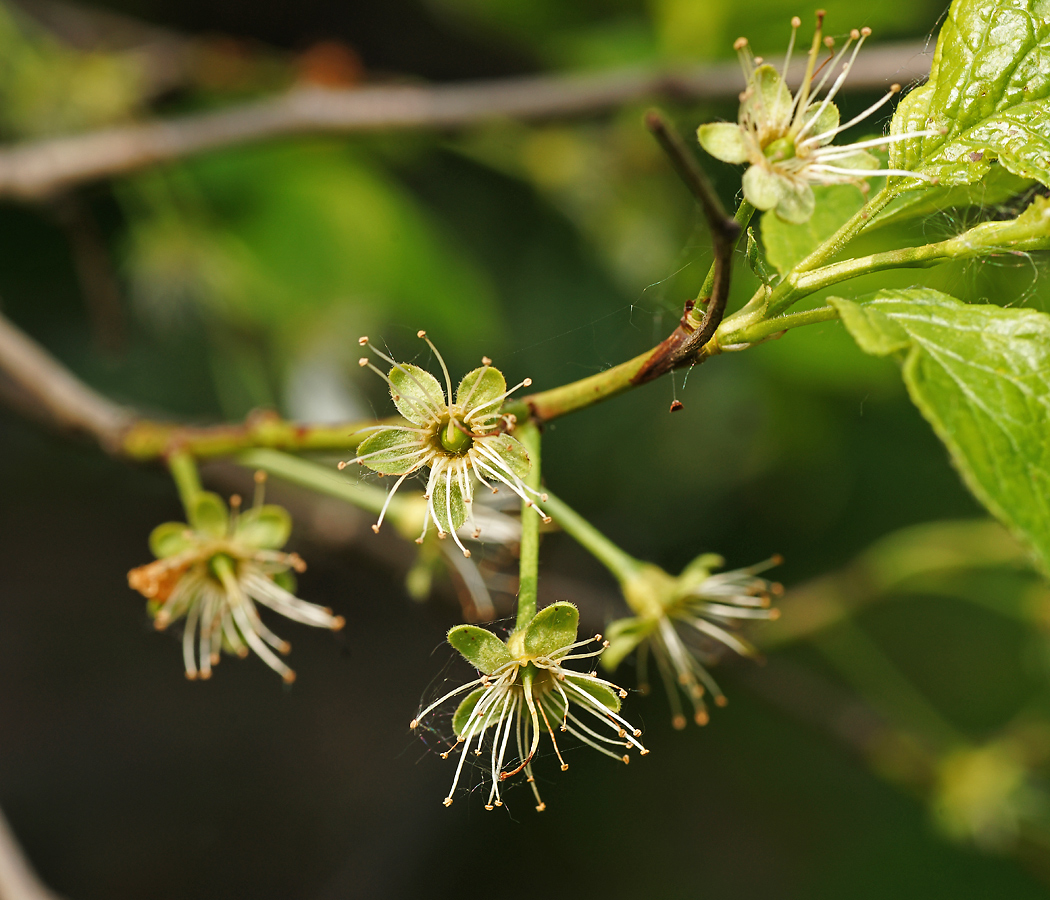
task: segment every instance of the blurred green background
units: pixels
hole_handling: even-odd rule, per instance
[[[174,489],[160,468],[129,468],[0,411],[0,803],[45,881],[69,898],[336,898],[464,895],[710,898],[1043,897],[1050,882],[1050,811],[1044,778],[1050,751],[1050,593],[1024,565],[950,529],[906,534],[895,544],[963,558],[918,576],[879,539],[919,523],[984,517],[904,391],[893,362],[864,358],[836,323],[713,362],[550,425],[543,450],[547,483],[630,552],[674,570],[702,551],[720,552],[735,567],[783,552],[784,616],[766,667],[728,659],[715,672],[732,703],[705,728],[673,732],[663,696],[629,700],[653,753],[627,769],[575,752],[567,775],[541,761],[547,812],[537,817],[523,787],[510,793],[509,809],[487,814],[473,796],[440,806],[453,770],[407,730],[421,696],[462,673],[441,641],[460,609],[447,577],[427,605],[412,602],[402,584],[414,547],[368,540],[367,521],[278,486],[275,495],[301,513],[293,543],[311,563],[299,593],[347,616],[339,637],[287,627],[300,680],[288,691],[256,660],[224,663],[208,685],[184,682],[175,639],[153,633],[141,599],[126,587],[125,571],[147,561],[146,535],[157,522],[180,517]],[[641,105],[569,121],[488,124],[462,131],[280,141],[213,153],[30,204],[0,204],[0,293],[4,313],[102,392],[151,412],[210,423],[269,406],[294,419],[338,421],[390,410],[380,382],[357,369],[357,335],[368,332],[403,358],[419,353],[414,331],[425,327],[456,372],[490,355],[514,383],[527,375],[544,390],[639,354],[668,333],[701,283],[711,256],[703,220],[641,124]],[[77,7],[30,0],[0,13],[0,129],[10,142],[242,101],[293,85],[439,81],[726,59],[739,33],[776,59],[801,8],[772,0],[412,0],[276,3],[133,0]],[[970,300],[1049,308],[1042,261],[1010,258],[872,277],[855,291],[921,282]],[[578,602],[596,625],[619,611],[612,581],[565,536],[546,539],[541,593]],[[944,10],[940,0],[869,5],[825,2],[831,34],[869,24],[878,40],[927,39]],[[975,215],[950,212],[866,239],[868,248],[952,234]],[[706,119],[735,116],[735,98],[667,108],[685,135]],[[853,614],[809,632],[803,625],[818,599],[852,608]],[[211,466],[204,479],[225,494],[248,482],[231,467]],[[711,164],[725,203],[735,203],[739,173]],[[755,276],[739,265],[731,304],[750,296]],[[847,117],[876,98],[861,91],[841,99]],[[496,574],[513,570],[494,548],[480,555]]]

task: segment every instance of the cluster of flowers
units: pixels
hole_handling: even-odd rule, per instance
[[[599,660],[610,670],[637,650],[643,692],[646,688],[646,659],[652,655],[671,702],[675,728],[687,725],[680,694],[686,697],[697,725],[708,723],[707,694],[720,706],[726,699],[704,666],[719,645],[752,656],[755,649],[736,632],[741,621],[777,618],[770,601],[781,589],[759,575],[777,559],[749,568],[715,574],[721,558],[701,556],[676,578],[650,565],[622,583],[632,616],[610,623],[608,635],[578,640],[579,613],[571,603],[552,603],[504,639],[475,625],[461,625],[448,632],[448,641],[480,674],[421,709],[410,727],[436,732],[429,722],[448,701],[460,698],[450,724],[455,737],[441,757],[460,754],[446,806],[451,804],[468,758],[489,755],[483,767],[490,783],[486,809],[504,805],[503,784],[520,773],[530,785],[539,810],[543,809],[532,766],[545,735],[563,770],[568,769],[556,733],[564,733],[606,756],[627,763],[632,749],[646,755],[639,731],[620,714],[626,691],[596,673],[569,668],[570,661]],[[129,583],[146,597],[157,629],[184,618],[183,651],[187,678],[208,678],[223,650],[244,657],[252,650],[288,682],[296,677],[280,658],[290,647],[262,624],[257,603],[303,624],[339,630],[343,618],[295,596],[292,575],[305,567],[298,555],[281,551],[291,532],[286,511],[262,502],[261,478],[254,505],[243,513],[235,496],[228,507],[214,494],[199,492],[187,509],[188,523],[167,523],[155,529],[149,541],[157,561],[129,572]],[[365,356],[359,363],[382,376],[404,424],[377,424],[349,462],[395,479],[373,529],[378,533],[396,491],[413,475],[426,473],[422,544],[432,522],[439,540],[450,536],[465,557],[471,556],[459,534],[481,535],[473,508],[475,486],[509,490],[546,522],[551,521],[541,506],[550,498],[527,483],[532,464],[525,446],[513,436],[518,420],[505,406],[514,392],[531,384],[528,378],[511,388],[489,359],[465,375],[454,392],[446,363],[424,332],[419,332],[442,369],[444,384],[418,365],[398,362],[362,337],[359,342],[390,368],[384,372]],[[796,224],[808,220],[814,211],[813,184],[858,183],[873,175],[919,177],[912,172],[880,168],[872,150],[923,132],[832,146],[833,138],[872,115],[901,89],[898,85],[862,113],[843,123],[834,102],[870,30],[853,31],[839,51],[823,33],[820,13],[799,88],[793,95],[785,83],[800,22],[796,17],[782,73],[753,55],[746,38],[735,43],[746,80],[737,123],[710,123],[697,130],[700,143],[710,154],[726,162],[747,165],[742,184],[746,201]],[[831,54],[818,66],[822,46]]]

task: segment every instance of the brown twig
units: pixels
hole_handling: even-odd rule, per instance
[[[93,390],[78,379],[34,341],[0,315],[0,369],[14,385],[35,402],[54,424],[69,430],[85,433],[95,438],[102,447],[112,452],[119,443],[120,437],[134,419],[129,412]]]
[[[677,328],[654,352],[632,379],[633,384],[643,384],[676,368],[696,361],[701,350],[714,334],[722,319],[728,298],[732,265],[732,254],[741,231],[740,223],[728,215],[706,175],[680,138],[658,111],[652,110],[646,114],[646,125],[660,144],[677,172],[703,209],[711,234],[713,254],[713,276],[711,290],[704,316],[699,326],[694,328],[689,318],[690,305]]]
[[[741,87],[737,64],[718,64],[675,71],[618,70],[594,75],[542,76],[437,86],[384,86],[345,90],[298,88],[282,95],[218,111],[194,114],[168,120],[116,127],[80,135],[29,142],[0,151],[0,196],[36,199],[86,181],[115,176],[222,147],[277,137],[319,133],[351,133],[414,129],[452,129],[501,118],[528,120],[593,114],[639,101],[661,98],[684,101],[734,97]],[[881,88],[891,81],[905,83],[927,76],[931,59],[921,44],[908,43],[878,47],[860,57],[851,74],[851,90]],[[792,68],[788,81],[797,82],[802,70]]]

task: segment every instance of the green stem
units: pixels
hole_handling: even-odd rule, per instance
[[[259,447],[298,452],[339,451],[353,449],[373,432],[364,429],[386,421],[400,423],[400,419],[344,423],[329,425],[315,425],[285,421],[273,413],[251,416],[244,424],[224,424],[208,427],[193,427],[147,420],[138,420],[124,433],[119,442],[120,452],[129,458],[145,461],[169,455],[176,450],[188,452],[199,459],[234,455],[240,451]]]
[[[724,335],[719,335],[717,339],[721,348],[732,345],[755,343],[793,328],[832,320],[838,317],[838,311],[829,306],[801,312],[783,315],[769,319],[764,319]]]
[[[266,449],[254,449],[239,454],[235,458],[240,465],[261,470],[281,479],[344,501],[378,515],[387,499],[387,491],[377,486],[348,480],[332,468],[277,451]],[[417,496],[398,496],[392,497],[386,515],[401,535],[412,538],[421,531],[426,502]]]
[[[188,521],[196,504],[196,499],[203,489],[200,480],[195,459],[190,453],[183,451],[176,451],[167,456],[166,462],[177,488]]]
[[[571,536],[597,559],[623,584],[638,574],[645,567],[642,562],[629,555],[561,500],[548,492],[544,507],[559,527]]]
[[[522,630],[536,614],[537,605],[539,553],[539,536],[540,516],[522,500],[521,510],[520,570],[516,630]],[[531,424],[518,426],[514,436],[525,446],[532,464],[525,480],[527,486],[538,491],[541,484],[541,438],[538,428]]]
[[[830,238],[794,267],[790,277],[776,287],[770,295],[766,304],[766,318],[777,315],[800,298],[795,292],[795,279],[802,274],[814,270],[836,255],[866,227],[878,213],[896,197],[898,193],[887,186],[873,197]]]

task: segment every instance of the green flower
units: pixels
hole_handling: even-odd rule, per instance
[[[647,693],[646,668],[648,653],[652,653],[672,707],[674,728],[685,728],[686,720],[678,694],[680,689],[692,704],[695,724],[704,725],[710,719],[703,696],[709,690],[717,706],[725,706],[726,698],[701,661],[712,641],[726,646],[743,655],[756,656],[755,648],[732,630],[744,619],[778,619],[780,611],[770,608],[771,595],[779,593],[782,587],[757,576],[760,572],[781,562],[778,557],[748,568],[711,575],[711,570],[723,566],[723,558],[707,553],[690,564],[677,579],[655,566],[643,566],[636,575],[622,584],[626,601],[638,615],[611,623],[608,630],[609,645],[602,657],[603,666],[613,671],[632,650],[639,650],[640,689]]]
[[[444,360],[422,330],[417,335],[425,340],[437,358],[444,375],[447,394],[433,375],[416,365],[399,363],[369,344],[367,336],[358,341],[392,366],[386,375],[364,357],[359,361],[387,380],[395,406],[409,424],[374,426],[373,433],[358,447],[358,455],[353,461],[384,475],[400,476],[389,492],[387,504],[409,475],[430,468],[425,494],[428,504],[420,544],[432,520],[441,539],[450,534],[465,557],[471,556],[456,531],[468,522],[476,538],[480,533],[472,512],[474,481],[479,481],[495,493],[502,484],[535,509],[534,497],[544,501],[546,497],[524,484],[530,468],[529,456],[521,443],[507,433],[515,427],[516,417],[502,414],[503,401],[519,388],[532,384],[529,378],[509,390],[503,375],[485,358],[482,366],[466,374],[453,395],[450,377]],[[378,532],[387,509],[385,505],[373,530]],[[551,521],[538,509],[545,522]]]
[[[568,769],[556,739],[555,731],[567,732],[595,750],[624,763],[630,761],[626,751],[635,746],[643,756],[648,752],[638,740],[641,733],[618,714],[627,692],[592,672],[584,673],[563,666],[567,661],[597,657],[603,650],[582,651],[585,646],[601,639],[600,635],[577,642],[579,614],[574,605],[560,601],[541,610],[526,627],[511,634],[506,643],[487,630],[471,625],[456,626],[448,634],[448,642],[482,674],[479,678],[455,688],[422,710],[410,725],[416,730],[424,718],[450,699],[469,691],[451,718],[456,741],[442,758],[461,748],[453,783],[444,804],[450,806],[468,756],[481,756],[487,740],[489,760],[484,769],[492,782],[485,809],[503,805],[500,787],[504,780],[523,772],[532,789],[539,811],[545,809],[531,769],[543,733],[548,735],[563,771]],[[510,743],[512,731],[516,737],[513,747]]]
[[[793,96],[780,72],[752,53],[747,38],[740,38],[734,43],[746,78],[746,89],[741,95],[738,123],[709,123],[698,128],[698,141],[710,155],[730,164],[749,164],[741,182],[746,200],[759,210],[775,210],[779,217],[794,224],[809,221],[816,204],[811,184],[857,183],[866,191],[866,177],[896,175],[923,179],[927,177],[905,170],[879,169],[879,161],[866,151],[908,138],[942,132],[927,132],[872,139],[847,145],[830,145],[836,135],[868,118],[901,90],[897,83],[877,102],[844,124],[833,101],[843,84],[870,29],[853,30],[844,46],[820,67],[817,63],[822,43],[830,50],[834,45],[832,37],[822,39],[823,12],[820,11],[802,83]],[[783,69],[787,73],[801,20],[796,16],[792,21],[792,34]],[[854,50],[822,100],[818,98],[855,41]],[[815,87],[812,81],[821,68],[827,70]]]
[[[231,497],[232,515],[218,494],[199,492],[188,514],[192,524],[171,521],[155,527],[148,541],[157,561],[129,571],[128,584],[147,598],[149,611],[159,631],[184,616],[183,653],[187,679],[209,678],[223,650],[244,658],[251,649],[290,684],[296,675],[272,650],[287,654],[291,645],[271,632],[260,618],[255,604],[260,604],[303,624],[340,630],[346,621],[328,609],[304,601],[294,595],[294,572],[302,572],[306,565],[297,554],[280,552],[290,535],[291,521],[287,511],[276,505],[263,505],[260,489],[253,507],[240,513],[240,497]]]

